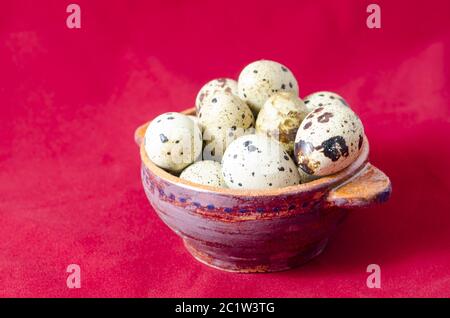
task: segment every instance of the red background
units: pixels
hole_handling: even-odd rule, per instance
[[[374,1],[381,5],[382,29],[372,31],[366,27],[368,1],[220,1],[75,1],[81,6],[82,26],[81,30],[69,30],[65,25],[67,1],[10,1],[1,2],[0,13],[0,296],[59,296],[63,297],[120,296],[152,297],[315,296],[450,296],[450,176],[449,117],[450,1]],[[150,207],[140,184],[138,150],[133,141],[134,128],[158,114],[193,106],[196,93],[204,82],[219,76],[235,77],[247,63],[262,58],[277,60],[288,66],[297,76],[302,96],[317,90],[332,90],[342,94],[362,118],[371,144],[371,161],[390,176],[393,184],[393,196],[387,204],[351,214],[320,257],[300,268],[283,273],[240,275],[221,272],[207,267],[193,260],[177,237],[156,216]],[[382,289],[366,288],[366,266],[372,263],[381,265]],[[66,267],[73,262],[81,266],[82,289],[66,288]]]

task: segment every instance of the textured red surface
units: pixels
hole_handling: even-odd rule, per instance
[[[378,1],[382,10],[382,29],[369,31],[365,25],[367,1],[288,1],[271,3],[239,1],[214,2],[196,1],[78,1],[82,10],[82,30],[68,30],[65,25],[65,1],[10,1],[2,1],[0,14],[0,296],[57,296],[68,297],[115,296],[159,297],[268,296],[450,296],[450,172],[449,121],[450,1]],[[151,209],[140,184],[138,149],[133,142],[133,132],[138,125],[160,113],[192,106],[197,91],[205,81],[217,76],[235,76],[246,63],[261,58],[275,59],[289,66],[298,78],[302,96],[319,89],[334,90],[344,95],[363,120],[371,145],[371,161],[390,176],[393,183],[393,196],[386,205],[352,213],[321,256],[301,268],[282,273],[242,275],[219,272],[194,261],[177,237],[160,221]],[[82,289],[67,289],[65,268],[72,263],[80,264],[82,272]],[[380,264],[382,272],[382,289],[366,288],[366,266],[372,263]]]

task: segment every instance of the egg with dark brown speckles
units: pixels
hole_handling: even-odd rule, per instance
[[[336,93],[327,91],[321,91],[310,94],[303,99],[306,107],[309,112],[319,107],[333,105],[339,105],[349,107],[348,103],[344,99],[344,98]]]
[[[224,92],[216,92],[205,100],[198,116],[199,124],[203,131],[203,139],[205,143],[205,147],[203,151],[203,159],[220,161],[227,146],[238,137],[248,133],[254,130],[254,118],[252,112],[245,102],[235,95]]]
[[[237,81],[229,78],[220,78],[209,81],[202,87],[197,95],[195,104],[196,108],[196,113],[198,114],[205,101],[207,101],[210,96],[217,92],[226,92],[238,96],[238,88]]]
[[[296,94],[289,92],[280,92],[273,95],[265,102],[263,107],[259,113],[256,122],[256,132],[264,134],[280,142],[284,148],[289,154],[293,154],[295,136],[301,123],[308,113],[308,112],[303,102]]]
[[[195,161],[201,159],[202,143],[202,135],[200,129],[196,123],[187,116],[179,113],[170,112],[161,115],[157,117],[151,122],[147,128],[144,139],[144,147],[149,158],[153,163],[162,168],[174,173],[179,172]]]
[[[308,114],[300,126],[295,139],[294,157],[300,168],[308,174],[316,176],[324,176],[336,173],[350,165],[360,154],[364,138],[364,129],[361,120],[349,107],[334,104],[332,105],[318,107]]]
[[[280,143],[264,135],[253,134],[243,136],[232,142],[226,150],[222,160],[222,171],[224,180],[229,188],[238,189],[267,189],[280,188],[300,184],[300,175],[294,162],[283,148]]]
[[[298,96],[299,92],[298,82],[290,70],[285,66],[276,62],[268,60],[260,60],[249,64],[240,73],[238,80],[238,89],[239,97],[242,99],[251,107],[254,114],[258,113],[268,98],[278,92],[292,92]]]

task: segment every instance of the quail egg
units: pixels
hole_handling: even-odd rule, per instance
[[[240,136],[249,132],[249,128],[254,127],[254,118],[252,113],[247,104],[236,96],[225,92],[216,92],[206,99],[198,115],[199,123],[203,130],[203,139],[205,142],[204,155],[204,159],[208,159],[220,161],[227,146],[235,139]]]
[[[288,68],[281,64],[270,60],[260,60],[247,65],[241,72],[238,79],[238,89],[239,97],[245,101],[252,109],[255,114],[259,112],[268,98],[278,92],[292,92],[297,95],[299,94],[299,89],[297,81],[292,73]]]
[[[344,98],[337,94],[332,92],[326,91],[320,91],[311,94],[305,97],[304,100],[305,105],[309,112],[319,107],[324,106],[333,105],[335,104],[349,107],[348,103],[344,99]]]
[[[199,124],[198,117],[191,115],[186,116],[189,117],[197,126],[198,124],[199,129],[201,126]]]
[[[278,142],[264,135],[253,134],[242,136],[232,142],[226,150],[222,160],[222,171],[225,182],[229,188],[238,189],[263,189],[278,188],[300,184],[300,178],[299,173],[295,164],[288,154]]]
[[[202,144],[202,135],[198,126],[187,116],[179,113],[169,112],[156,117],[149,125],[146,131],[144,139],[146,153],[151,161],[158,166],[171,172],[175,173],[179,172],[192,163],[201,158]]]
[[[303,102],[296,94],[289,92],[280,92],[271,96],[264,104],[258,115],[256,122],[256,133],[262,133],[279,141],[284,148],[289,154],[293,154],[295,136],[301,123],[308,113],[308,112]]]
[[[189,166],[181,173],[180,178],[186,180],[199,184],[203,185],[219,187],[226,187],[225,183],[222,176],[222,170],[221,165],[219,162],[208,160],[196,162]]]
[[[195,105],[197,114],[199,113],[200,109],[203,105],[204,101],[208,99],[212,95],[217,92],[223,91],[234,95],[238,96],[237,81],[229,78],[219,78],[210,81],[203,86],[197,95]]]
[[[310,112],[300,126],[296,136],[294,155],[299,167],[305,172],[311,175],[318,176],[323,176],[335,173],[345,168],[353,162],[359,155],[362,148],[364,137],[364,129],[361,121],[357,115],[348,107],[342,107],[342,105],[333,104],[319,107]]]

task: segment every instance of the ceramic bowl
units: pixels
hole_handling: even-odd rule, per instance
[[[142,183],[147,197],[157,214],[168,227],[181,237],[188,251],[199,261],[214,268],[235,272],[270,272],[290,269],[308,261],[322,252],[332,234],[350,209],[366,207],[386,201],[391,195],[391,183],[386,175],[368,162],[369,145],[366,137],[364,141],[362,152],[358,159],[343,171],[305,184],[276,189],[254,190],[244,190],[224,189],[199,185],[179,178],[154,165],[148,158],[142,142],[148,123],[139,127],[135,133],[135,140],[140,147]],[[182,112],[189,115],[195,113],[195,108]]]

